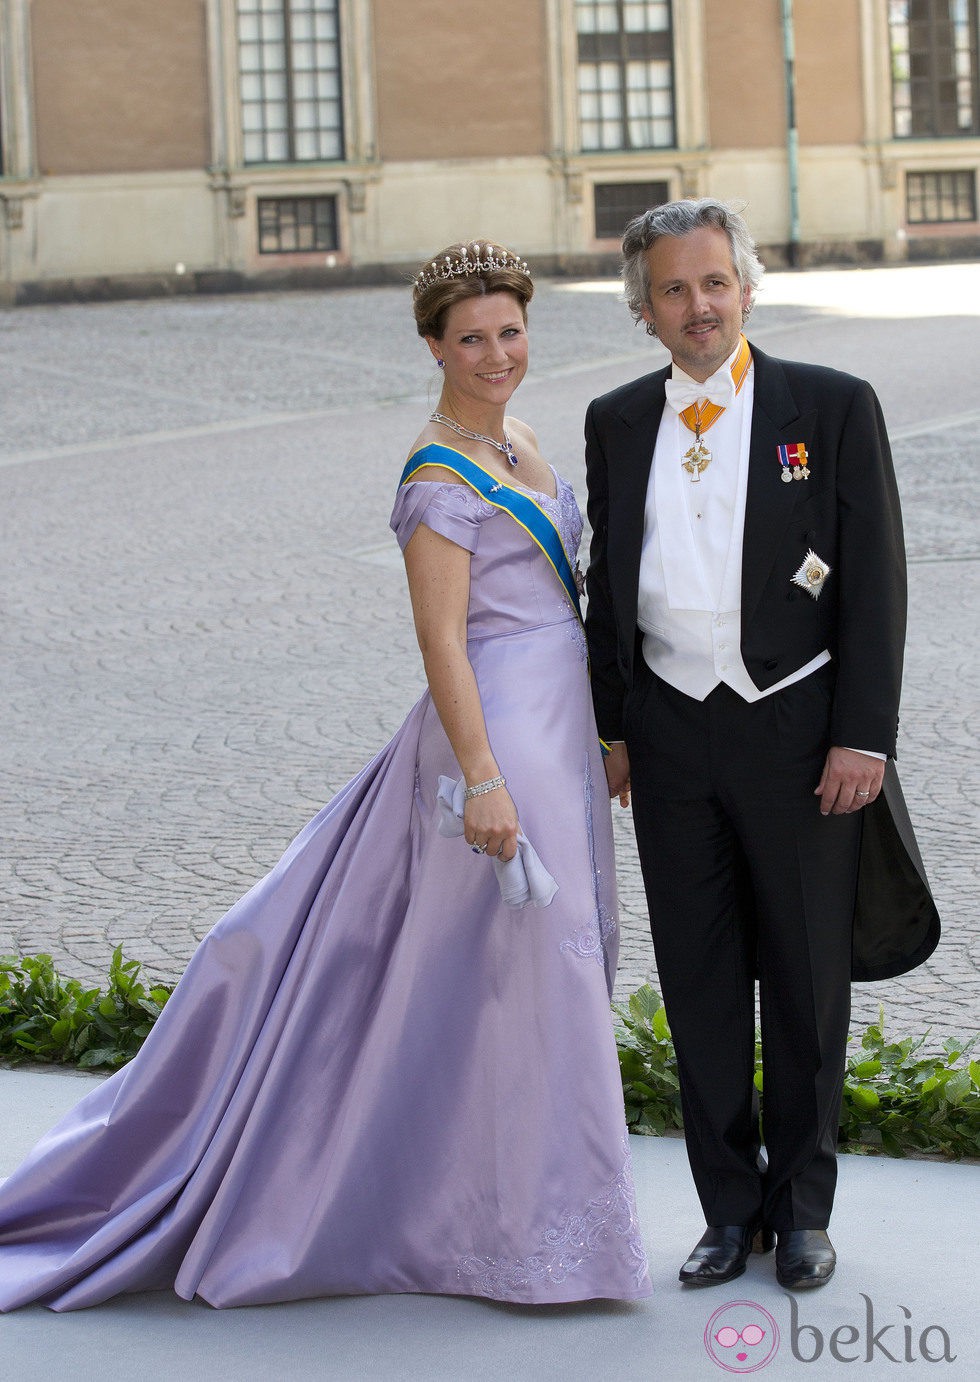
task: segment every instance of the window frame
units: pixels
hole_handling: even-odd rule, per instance
[[[948,169],[919,169],[907,170],[905,174],[905,217],[907,228],[968,225],[977,223],[977,177],[974,169]],[[963,192],[957,187],[958,182],[965,192],[964,205],[969,214],[946,216],[939,214],[933,217],[924,215],[914,218],[911,213],[914,198],[923,206],[931,197],[939,206],[940,214],[942,202],[947,199],[957,205]],[[943,184],[946,180],[952,185],[945,189]],[[920,184],[916,189],[913,180]],[[934,183],[933,188],[928,187],[930,182]]]
[[[233,0],[236,82],[242,167],[249,168],[297,166],[344,162],[348,156],[348,112],[346,108],[344,38],[345,17],[343,0],[279,0],[276,10],[267,10],[260,0],[250,0],[252,8],[244,12],[241,5],[249,0]],[[245,70],[245,46],[253,47],[253,39],[242,38],[242,19],[269,14],[282,17],[283,67],[269,68],[262,63],[263,37],[254,42],[258,52],[258,65]],[[325,13],[333,18],[335,61],[333,67],[297,67],[298,44],[311,43],[316,48],[316,15]],[[331,106],[336,116],[335,128],[318,123],[308,128],[298,125],[296,105],[300,102]],[[301,98],[296,95],[297,76],[311,76],[315,79],[331,74],[336,91],[326,96],[318,93]],[[307,14],[313,19],[314,38],[295,35],[296,19]],[[282,77],[284,91],[282,97],[265,97],[265,81],[270,77]],[[245,78],[259,76],[263,93],[257,98],[245,96]],[[298,154],[298,142],[312,133],[318,145],[316,154]],[[270,154],[270,137],[285,137],[285,157]],[[323,151],[323,139],[335,130],[336,152]],[[249,156],[249,142],[260,138],[263,145],[262,156]],[[284,114],[285,125],[273,126],[268,123],[270,112]],[[260,122],[254,129],[247,128],[250,109],[258,110]]]
[[[256,200],[256,246],[259,257],[271,256],[317,254],[336,254],[340,247],[340,215],[339,198],[335,193],[317,193],[311,194],[260,195]],[[293,220],[298,242],[303,223],[299,208],[307,206],[312,210],[307,224],[313,228],[312,244],[286,247],[282,244],[283,224],[281,219],[282,209],[288,206],[293,208]],[[271,207],[277,208],[279,243],[269,248],[263,247],[263,211]],[[316,244],[318,224],[316,210],[318,205],[329,206],[329,217],[330,243]]]
[[[593,230],[595,240],[621,240],[625,226],[633,216],[640,214],[640,210],[626,210],[620,229],[610,234],[603,233],[605,227],[600,228],[600,193],[634,192],[642,188],[657,189],[657,195],[652,198],[640,198],[633,201],[634,206],[643,203],[641,210],[645,210],[670,200],[670,183],[666,177],[654,179],[611,181],[595,181],[592,186],[593,200]],[[607,213],[614,208],[605,208]]]
[[[941,5],[949,6],[952,0],[887,0],[886,14],[891,91],[891,113],[892,135],[895,140],[975,138],[980,135],[980,5],[977,0],[961,0],[966,24],[966,44],[961,46],[956,40],[963,23],[951,14],[946,22],[952,25],[952,47],[938,42],[940,19],[938,10]],[[969,83],[969,98],[965,102],[957,91],[953,101],[941,99],[942,83],[957,85]],[[913,26],[928,26],[929,40],[925,47],[913,42]],[[964,108],[970,111],[970,126],[960,126],[959,115]],[[927,6],[925,18],[915,16],[914,8],[917,4]],[[968,73],[957,73],[961,55],[965,55]],[[927,99],[917,98],[916,85],[926,88]],[[944,128],[946,117],[951,114],[956,128]],[[926,70],[918,74],[914,71],[917,63]],[[945,57],[947,72],[940,69]],[[898,46],[902,36],[905,40],[904,46]]]
[[[673,0],[657,0],[666,9],[667,25],[662,29],[628,29],[626,22],[626,7],[635,0],[607,0],[605,8],[615,8],[617,20],[616,30],[579,30],[580,0],[572,0],[571,19],[575,43],[575,102],[579,152],[588,156],[624,153],[665,151],[677,148],[677,88],[676,19]],[[666,63],[668,70],[667,88],[648,84],[632,89],[629,83],[629,66],[636,63]],[[615,67],[619,73],[615,90],[620,104],[616,118],[604,118],[601,112],[602,97],[614,89],[602,86],[603,67]],[[631,126],[642,123],[653,133],[658,123],[669,123],[669,140],[660,143],[635,140]],[[665,90],[669,97],[669,114],[657,113],[649,109],[654,95]],[[590,121],[583,113],[583,96],[595,96],[600,109],[596,118]],[[643,114],[630,113],[630,96],[641,92],[649,106]],[[602,129],[617,122],[619,129],[619,142],[613,145],[602,142]],[[598,126],[598,143],[588,142],[584,131],[590,123]],[[583,87],[583,76],[587,71],[595,75],[594,85],[589,89]]]

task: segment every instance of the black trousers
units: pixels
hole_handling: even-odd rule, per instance
[[[861,814],[821,817],[814,792],[826,754],[834,672],[830,664],[792,686],[750,705],[722,684],[701,703],[673,689],[646,668],[641,657],[638,678],[627,701],[624,733],[630,757],[635,828],[662,991],[678,1057],[688,1156],[708,1225],[747,1224],[762,1218],[775,1229],[827,1227],[836,1185],[836,1143],[850,1007],[851,943],[861,829]],[[756,977],[759,984],[763,1062],[764,1159],[761,1149],[754,1067]]]

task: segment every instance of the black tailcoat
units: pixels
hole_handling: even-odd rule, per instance
[[[864,811],[851,976],[861,980],[887,978],[913,969],[932,953],[939,938],[939,923],[894,766],[905,630],[905,561],[900,509],[887,437],[878,399],[868,383],[828,368],[776,360],[753,346],[754,395],[743,546],[740,649],[750,677],[761,690],[773,685],[828,648],[837,671],[830,726],[830,743],[888,754],[884,788],[877,801]],[[593,401],[586,422],[589,513],[593,534],[586,619],[598,729],[604,739],[621,739],[623,703],[640,653],[636,619],[646,494],[655,443],[665,402],[666,367]],[[791,580],[811,549],[832,568],[817,599],[795,586]],[[777,447],[802,442],[807,448],[810,479],[782,484]]]

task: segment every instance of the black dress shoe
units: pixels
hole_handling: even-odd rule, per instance
[[[709,1226],[680,1270],[678,1279],[684,1284],[698,1287],[724,1283],[742,1274],[745,1270],[747,1259],[751,1251],[767,1252],[773,1247],[773,1235],[771,1230],[754,1225],[736,1226]]]
[[[779,1231],[776,1249],[776,1270],[778,1282],[787,1289],[808,1289],[825,1284],[833,1275],[836,1264],[836,1253],[826,1231],[817,1229],[795,1229]]]

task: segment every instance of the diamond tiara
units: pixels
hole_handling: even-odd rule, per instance
[[[531,277],[529,265],[516,254],[488,243],[474,242],[432,261],[421,270],[413,281],[413,289],[416,295],[436,283],[479,273],[486,273],[508,269]]]

